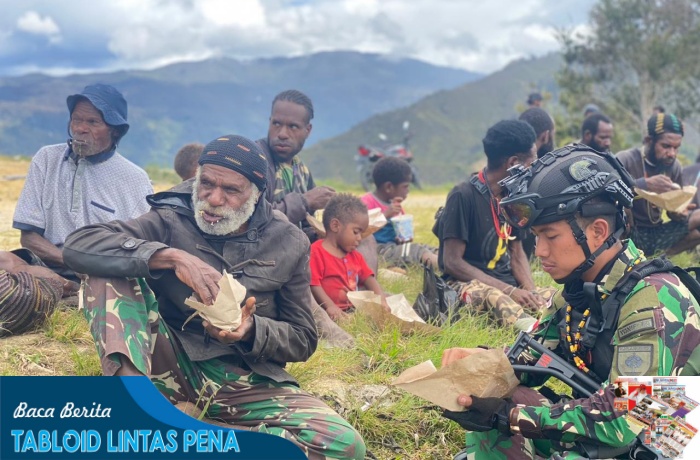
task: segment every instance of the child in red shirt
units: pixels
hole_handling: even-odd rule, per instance
[[[363,287],[381,296],[384,304],[384,294],[373,273],[366,263],[363,256],[356,250],[361,240],[361,236],[369,223],[367,209],[360,199],[350,194],[337,194],[328,202],[323,215],[323,223],[326,233],[326,237],[313,243],[311,247],[310,265],[311,271],[311,290],[315,299],[334,321],[343,317],[352,306],[347,297],[347,292],[358,290]]]

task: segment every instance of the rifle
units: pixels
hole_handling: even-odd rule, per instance
[[[508,358],[516,372],[523,372],[533,374],[544,374],[555,377],[573,389],[582,396],[588,397],[600,389],[600,384],[591,378],[564,359],[537,341],[526,332],[520,332],[514,343],[511,347],[507,355]],[[516,364],[519,357],[525,352],[535,352],[534,356],[540,355],[537,361],[534,365],[528,365]]]
[[[570,387],[581,396],[588,397],[600,389],[600,384],[591,378],[564,359],[537,341],[526,332],[520,332],[514,343],[506,355],[513,366],[514,371],[535,374],[544,374],[558,379]],[[621,455],[638,460],[654,460],[660,457],[650,449],[637,437],[630,445],[620,448],[616,448],[600,445],[593,445],[586,443],[577,443],[590,458],[622,458]],[[528,353],[538,358],[534,365],[528,365],[516,364],[523,353]]]

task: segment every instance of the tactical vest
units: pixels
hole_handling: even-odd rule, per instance
[[[696,300],[700,301],[700,284],[697,279],[700,267],[693,267],[685,270],[675,265],[665,257],[661,257],[640,263],[622,277],[605,300],[601,302],[595,297],[596,289],[595,283],[585,283],[583,288],[592,310],[588,325],[582,336],[582,343],[588,354],[590,376],[601,383],[609,376],[612,364],[613,350],[612,339],[617,327],[621,306],[632,290],[642,279],[655,273],[670,272],[676,275]],[[656,454],[644,446],[640,439],[636,438],[633,443],[625,447],[615,448],[582,442],[577,444],[578,451],[589,458],[630,458],[640,460],[658,459]],[[700,375],[700,346],[697,346],[691,354],[680,375]],[[564,309],[560,309],[553,319],[557,324],[562,350],[568,350],[568,344],[566,340],[566,325]],[[572,320],[574,324],[581,320],[582,312],[572,311]],[[694,278],[688,271],[696,273]]]
[[[674,273],[688,289],[694,298],[700,302],[700,282],[687,271],[694,271],[697,277],[700,267],[693,267],[685,270],[675,265],[664,256],[646,261],[636,265],[618,281],[608,297],[603,301],[598,300],[595,294],[597,289],[595,283],[584,283],[583,289],[592,311],[585,331],[582,335],[581,342],[587,354],[586,358],[593,379],[601,383],[606,380],[610,373],[614,349],[612,340],[617,328],[621,306],[632,290],[642,279],[655,273],[668,272]],[[558,329],[561,350],[568,350],[568,344],[566,340],[566,322],[564,309],[559,309],[553,319]],[[700,375],[700,345],[694,350],[683,369],[681,375]],[[574,325],[582,318],[582,313],[574,310],[571,314]],[[572,359],[569,353],[564,354]]]

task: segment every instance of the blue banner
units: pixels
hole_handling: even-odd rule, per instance
[[[50,458],[55,459],[73,458],[88,459],[184,458],[271,459],[306,459],[301,450],[289,441],[276,436],[226,428],[205,423],[182,413],[165,399],[147,377],[0,377],[0,459]]]

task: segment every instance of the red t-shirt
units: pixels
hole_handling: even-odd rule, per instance
[[[323,240],[318,240],[312,244],[310,254],[311,286],[321,286],[325,292],[337,306],[343,310],[350,308],[351,304],[347,297],[347,291],[356,291],[365,280],[374,274],[365,261],[361,253],[354,251],[341,258],[332,255],[322,246]]]

